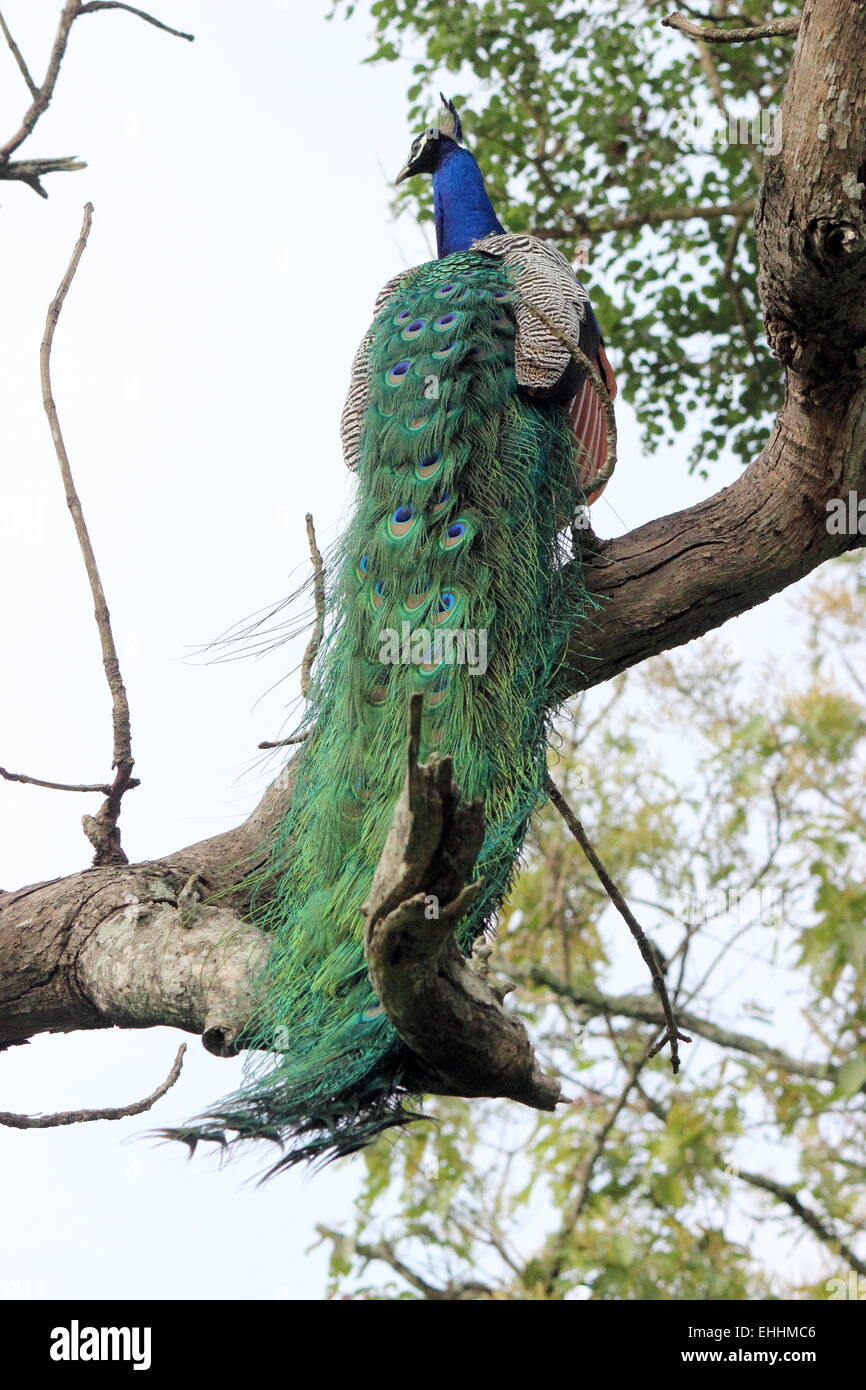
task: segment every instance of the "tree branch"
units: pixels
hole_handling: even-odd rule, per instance
[[[31,94],[32,100],[17,131],[0,148],[0,179],[25,182],[44,198],[47,194],[41,183],[41,176],[51,172],[80,170],[87,166],[73,157],[12,161],[10,157],[30,135],[51,102],[67,47],[72,25],[80,15],[106,9],[124,10],[168,33],[192,42],[194,36],[171,28],[144,11],[115,0],[89,0],[88,4],[77,0],[66,0],[59,19],[45,76],[41,84],[37,86],[1,14],[0,27]]]
[[[23,774],[11,772],[0,765],[0,777],[7,781],[36,786],[42,788],[75,792],[101,792],[107,796],[112,788],[107,784],[69,784],[45,780]]]
[[[761,1175],[741,1170],[735,1168],[735,1177],[769,1194],[782,1203],[825,1245],[834,1253],[838,1252],[857,1273],[866,1278],[866,1264],[826,1221],[822,1220],[815,1211],[805,1205],[795,1191],[774,1180]]]
[[[712,44],[753,42],[771,37],[795,37],[799,31],[801,23],[801,16],[786,18],[741,28],[703,27],[690,21],[680,12],[675,12],[661,21],[663,26],[671,28],[699,41]]]
[[[21,52],[10,31],[1,12],[0,15],[0,27],[10,50],[17,64],[32,97],[37,98],[39,90],[31,75]]]
[[[186,1044],[181,1044],[167,1078],[148,1096],[142,1100],[120,1107],[62,1112],[41,1116],[31,1116],[0,1111],[0,1125],[18,1129],[42,1129],[103,1120],[117,1120],[146,1112],[174,1086],[181,1073]]]
[[[130,13],[162,31],[190,42],[194,41],[194,35],[173,28],[160,21],[148,13],[131,5],[115,0],[89,0],[79,5],[78,14],[84,14],[104,10],[120,10]]]
[[[84,816],[81,824],[94,849],[94,865],[128,862],[121,846],[118,822],[123,794],[140,783],[132,775],[134,764],[131,748],[131,732],[128,699],[121,672],[103,585],[78,494],[76,490],[52,392],[51,375],[51,356],[54,334],[61,310],[84,251],[91,226],[92,204],[85,205],[81,231],[66,272],[48,311],[40,355],[43,403],[49,423],[69,508],[82,554],[93,600],[104,668],[112,703],[113,749],[112,760],[115,776],[102,806],[95,817]]]
[[[656,1055],[669,1042],[671,1049],[671,1065],[674,1076],[678,1074],[680,1066],[678,1041],[690,1043],[691,1038],[679,1030],[656,950],[643,931],[622,894],[602,863],[583,826],[548,773],[545,788],[569,830],[576,840],[616,909],[627,925],[649,970],[661,1005],[664,1033],[660,1041],[649,1050],[648,1057]]]
[[[748,1035],[724,1028],[691,1012],[678,1009],[677,1016],[681,1025],[691,1033],[701,1036],[723,1048],[741,1052],[756,1057],[768,1068],[821,1081],[834,1082],[838,1074],[838,1067],[829,1063],[820,1063],[798,1058]],[[589,1015],[628,1018],[662,1028],[666,1020],[657,1000],[645,995],[607,995],[588,984],[572,985],[557,978],[540,966],[530,972],[528,979],[577,1005]]]
[[[313,569],[314,587],[315,619],[314,629],[303,655],[300,676],[301,695],[306,700],[313,665],[324,633],[325,613],[325,588],[323,559],[317,543],[312,514],[307,513],[305,519],[308,542]]]

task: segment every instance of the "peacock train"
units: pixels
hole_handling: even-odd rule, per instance
[[[455,105],[444,99],[436,122],[415,139],[398,180],[432,174],[437,259],[391,278],[378,295],[373,319],[354,360],[341,429],[345,460],[357,477],[353,514],[328,571],[328,629],[309,688],[307,714],[314,731],[305,744],[292,802],[277,835],[251,910],[271,941],[258,1010],[242,1041],[255,1059],[240,1090],[172,1136],[186,1141],[268,1139],[281,1145],[272,1173],[302,1160],[325,1160],[358,1150],[384,1130],[412,1119],[407,1048],[379,1006],[365,968],[362,910],[402,784],[408,700],[414,691],[423,694],[421,755],[448,754],[464,797],[483,799],[487,831],[475,870],[484,887],[456,931],[464,952],[493,921],[513,877],[531,815],[543,799],[551,680],[563,655],[566,637],[591,604],[584,590],[562,580],[565,526],[585,497],[582,484],[600,475],[607,451],[607,418],[588,364],[614,396],[616,385],[587,293],[564,257],[539,239],[505,232],[494,211],[478,162],[464,144]]]

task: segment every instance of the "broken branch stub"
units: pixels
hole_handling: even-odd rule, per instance
[[[365,950],[370,977],[379,1000],[394,1027],[414,1055],[410,1081],[421,1090],[442,1095],[505,1097],[538,1109],[553,1110],[562,1097],[558,1080],[540,1069],[523,1023],[504,1010],[500,997],[471,968],[455,942],[455,927],[481,891],[481,883],[471,877],[485,832],[481,803],[463,802],[452,778],[451,760],[434,756],[424,765],[418,765],[422,700],[417,694],[410,701],[406,777],[366,905]]]

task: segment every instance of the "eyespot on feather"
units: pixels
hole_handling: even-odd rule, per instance
[[[451,331],[463,317],[463,313],[456,311],[450,311],[436,319],[432,325],[435,331],[442,333]]]
[[[388,385],[394,387],[402,385],[406,378],[411,368],[412,364],[409,359],[404,359],[392,365],[385,374],[385,378]]]
[[[418,522],[418,515],[414,506],[410,503],[397,507],[388,520],[387,527],[389,535],[394,539],[401,540],[408,536]]]
[[[436,477],[443,467],[443,456],[440,450],[423,455],[416,463],[415,468],[416,477],[422,481],[429,481]]]

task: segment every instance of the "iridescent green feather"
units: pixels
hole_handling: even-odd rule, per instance
[[[266,880],[258,886],[256,915],[273,942],[258,1015],[244,1043],[270,1055],[252,1067],[245,1088],[218,1107],[209,1119],[246,1137],[279,1137],[291,1145],[283,1162],[350,1151],[408,1116],[398,1101],[406,1090],[405,1049],[373,996],[364,965],[361,912],[401,785],[409,692],[425,692],[421,753],[450,753],[463,796],[484,798],[487,830],[477,870],[486,888],[459,930],[463,950],[489,924],[511,881],[530,817],[543,794],[549,687],[569,629],[581,615],[586,597],[563,585],[557,528],[573,510],[574,441],[561,405],[528,400],[515,383],[513,297],[505,269],[494,257],[467,251],[421,267],[407,278],[372,326],[370,378],[354,514],[330,570],[329,630],[317,661],[308,710],[316,729],[304,748],[293,804],[277,838]],[[450,663],[435,646],[437,632],[477,633],[462,665]],[[393,664],[396,637],[398,655],[430,658]],[[481,633],[486,639],[486,670],[482,673]]]

